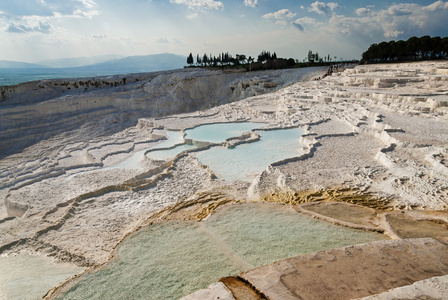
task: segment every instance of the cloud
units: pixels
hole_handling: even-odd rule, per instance
[[[413,14],[415,11],[418,5],[416,4],[403,3],[401,4],[396,4],[391,6],[386,12],[391,16],[407,16]]]
[[[387,31],[383,33],[386,38],[396,38],[400,35],[404,33],[404,31]]]
[[[13,33],[23,33],[32,32],[49,33],[53,30],[52,21],[63,18],[91,18],[99,13],[95,10],[98,5],[92,0],[66,0],[62,1],[58,0],[37,0],[33,1],[27,0],[2,0],[0,4],[0,11],[3,11],[0,15],[0,20],[6,24],[6,32]]]
[[[308,17],[304,17],[293,20],[293,18],[297,15],[288,9],[283,9],[276,12],[263,15],[263,19],[264,18],[273,22],[280,25],[285,26],[291,27],[303,32],[304,32],[307,26],[316,24],[315,19]]]
[[[302,17],[304,18],[300,18],[294,21],[293,24],[294,25],[296,29],[303,32],[305,29],[305,25],[316,24],[315,19],[307,17]]]
[[[245,6],[249,7],[253,7],[253,8],[257,6],[258,4],[258,0],[244,0],[244,2]]]
[[[220,9],[224,8],[224,4],[223,3],[219,1],[209,0],[170,0],[170,3],[187,5],[186,6],[190,9],[198,9],[203,10],[216,9]]]
[[[298,30],[303,32],[304,31],[304,27],[303,24],[295,22],[293,24]]]
[[[43,22],[39,22],[34,24],[29,23],[31,24],[21,23],[23,24],[12,23],[7,27],[6,32],[14,33],[18,33],[37,32],[47,34],[51,32],[52,27],[49,23]]]
[[[291,12],[289,9],[283,9],[276,12],[263,15],[263,18],[277,20],[284,20],[293,18],[296,14]]]
[[[347,17],[339,15],[333,15],[326,27],[319,30],[325,29],[329,32],[337,33],[352,37],[359,40],[373,40],[380,41],[385,38],[389,39],[394,38],[406,39],[415,35],[446,35],[446,17],[448,14],[448,2],[437,1],[426,6],[424,6],[414,3],[407,3],[393,4],[385,9],[374,10],[374,8],[360,8],[356,10],[357,17]]]
[[[67,16],[69,17],[86,18],[91,19],[95,16],[99,15],[99,12],[94,10],[90,11],[86,11],[78,10],[74,12],[73,13],[71,16]]]
[[[439,9],[446,10],[448,9],[448,2],[438,1],[425,7],[426,10],[430,11],[434,11]]]
[[[194,18],[198,17],[198,13],[192,13],[194,14],[187,15],[187,19],[194,19]]]
[[[368,8],[359,8],[355,10],[356,14],[360,16],[368,14],[371,10]]]
[[[87,11],[95,9],[98,5],[92,0],[66,0],[62,1],[58,0],[37,0],[33,1],[27,0],[2,0],[0,4],[0,10],[4,12],[4,14],[11,18],[17,18],[27,16],[35,16],[50,17],[56,14],[65,15],[72,15],[78,11]]]
[[[92,35],[93,38],[98,39],[107,39],[108,37],[108,35],[106,34],[96,34]]]
[[[156,43],[163,44],[171,43],[170,42],[167,38],[163,37],[157,37],[152,40]]]
[[[157,36],[153,36],[148,39],[152,44],[180,44],[181,42],[181,41],[175,38],[169,37]]]
[[[306,28],[316,24],[316,20],[312,18],[308,17],[304,17],[293,20],[293,18],[297,15],[288,9],[283,9],[273,13],[268,13],[262,17],[266,19],[283,26],[289,26],[298,30],[304,32]]]
[[[335,9],[339,7],[339,4],[337,3],[332,2],[326,3],[317,1],[313,3],[312,3],[308,9],[309,12],[314,12],[319,14],[323,14],[327,15],[334,11]]]
[[[93,8],[98,5],[92,0],[80,0],[80,2],[82,2],[86,8]]]

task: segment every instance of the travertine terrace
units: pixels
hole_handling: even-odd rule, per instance
[[[41,97],[34,104],[29,101],[30,94],[23,91],[5,93],[0,107],[3,154],[1,161],[0,220],[0,251],[5,253],[29,249],[37,250],[83,266],[92,266],[104,262],[123,237],[137,228],[155,213],[173,204],[197,199],[204,193],[218,193],[239,201],[275,201],[294,204],[314,200],[329,200],[344,192],[354,195],[369,195],[368,200],[355,202],[369,207],[391,210],[444,211],[448,205],[448,63],[444,61],[400,64],[358,66],[339,70],[320,80],[312,80],[325,73],[322,69],[294,76],[289,73],[271,73],[225,74],[215,71],[195,71],[153,75],[148,78],[129,76],[114,86],[74,92],[74,86],[63,93],[47,81],[36,84]],[[274,163],[250,182],[227,182],[215,177],[207,167],[199,164],[194,152],[182,154],[170,161],[142,160],[140,169],[107,169],[130,157],[134,152],[155,146],[166,138],[163,129],[181,130],[208,123],[244,121],[268,123],[270,128],[300,127],[306,130],[296,156],[286,160]],[[293,79],[302,81],[280,88]],[[41,91],[52,88],[51,93],[43,95]],[[200,87],[209,89],[211,95],[201,91]],[[65,82],[64,89],[74,84]]]

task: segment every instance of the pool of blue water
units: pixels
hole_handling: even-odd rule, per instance
[[[251,180],[268,167],[272,163],[299,155],[300,142],[300,138],[304,130],[297,128],[290,129],[282,129],[266,131],[256,131],[260,136],[260,140],[256,142],[238,145],[234,148],[217,147],[198,153],[197,157],[202,164],[206,165],[219,177],[225,180]]]
[[[147,153],[146,156],[152,159],[157,160],[167,160],[172,159],[182,152],[188,150],[189,150],[193,149],[198,147],[192,144],[183,144],[171,149],[165,149],[155,150]]]
[[[195,142],[222,143],[227,139],[240,136],[244,133],[254,131],[260,135],[260,140],[255,142],[238,145],[234,148],[216,147],[198,152],[197,157],[201,163],[208,166],[219,178],[231,181],[235,180],[250,181],[254,179],[258,174],[268,167],[271,163],[299,155],[300,142],[300,138],[303,133],[302,129],[297,128],[270,130],[262,130],[267,124],[255,123],[221,123],[219,124],[206,124],[190,129],[185,130],[185,139]],[[197,146],[193,144],[186,144],[180,134],[167,131],[168,135],[168,140],[151,149],[146,155],[150,158],[156,160],[170,160],[183,151],[193,149]]]
[[[114,169],[142,169],[142,160],[146,157],[155,160],[169,160],[174,158],[181,152],[199,147],[194,142],[204,142],[212,144],[224,143],[227,139],[238,137],[250,131],[254,131],[261,137],[258,141],[240,144],[234,148],[228,148],[221,146],[217,146],[199,151],[196,156],[201,163],[208,166],[219,178],[230,181],[236,180],[251,181],[272,163],[299,155],[300,138],[303,133],[302,129],[296,128],[269,130],[262,130],[267,124],[255,123],[221,123],[217,124],[206,124],[183,131],[164,131],[167,136],[166,140],[149,149],[144,149],[136,152],[126,160],[112,167],[103,168],[103,170]]]
[[[162,149],[168,149],[177,145],[184,144],[183,133],[179,131],[166,131],[167,139],[153,147],[147,156],[153,159],[158,159],[163,160],[173,158],[183,150],[177,152],[173,149],[169,150],[161,150]],[[129,158],[121,163],[113,167],[107,168],[108,169],[118,168],[129,169],[141,169],[141,161],[143,160],[144,156],[148,151],[148,149],[144,149],[137,152]],[[152,155],[153,151],[159,153],[153,156]],[[161,154],[161,151],[165,151],[165,154]]]
[[[197,141],[207,142],[212,143],[220,143],[224,142],[228,138],[241,136],[243,133],[248,132],[254,129],[266,127],[266,124],[256,123],[221,123],[219,124],[208,124],[199,126],[191,129],[188,129],[184,132],[186,133],[185,138],[190,139]]]

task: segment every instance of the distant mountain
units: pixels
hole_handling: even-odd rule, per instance
[[[140,73],[176,69],[183,68],[186,64],[186,57],[172,54],[165,53],[161,54],[138,56],[132,56],[119,59],[114,59],[104,62],[85,66],[62,68],[50,68],[35,64],[5,61],[0,61],[0,86],[14,85],[23,82],[45,79],[68,78],[77,78],[116,75],[131,73]],[[59,63],[67,63],[64,58]],[[57,61],[53,61],[55,66]],[[79,59],[84,60],[84,58]]]
[[[5,68],[12,69],[19,68],[17,69],[32,68],[44,68],[44,66],[36,64],[28,63],[24,62],[10,61],[4,60],[0,60],[0,68]]]
[[[82,67],[74,68],[73,69],[78,71],[82,70],[90,72],[98,72],[114,74],[148,72],[181,68],[186,65],[186,57],[178,55],[164,53],[160,54],[139,56],[131,56],[119,59],[110,60],[105,62]]]
[[[39,61],[38,64],[43,65],[47,67],[54,68],[68,68],[86,66],[105,62],[111,60],[122,58],[124,56],[116,55],[100,55],[102,56],[82,57],[68,58],[52,59]]]

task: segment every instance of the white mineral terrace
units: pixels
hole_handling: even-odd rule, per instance
[[[23,145],[0,160],[0,254],[9,255],[29,252],[52,256],[78,267],[94,266],[108,261],[113,250],[124,238],[157,212],[171,205],[196,199],[200,193],[219,193],[238,201],[262,201],[276,193],[295,193],[343,188],[373,195],[379,199],[387,199],[387,207],[392,210],[417,210],[442,211],[448,209],[448,61],[403,64],[371,65],[342,69],[320,80],[311,80],[324,74],[324,69],[303,72],[300,76],[277,72],[270,76],[255,72],[246,76],[206,71],[181,72],[142,78],[128,79],[126,85],[87,93],[62,94],[46,80],[42,84],[56,96],[28,102],[22,89],[15,104],[14,95],[0,103],[0,122],[3,146]],[[206,124],[236,122],[261,123],[264,129],[299,128],[303,130],[299,148],[291,155],[272,162],[261,172],[243,180],[230,181],[199,161],[204,152],[187,145],[180,155],[159,160],[151,159],[150,150],[167,141],[167,132],[178,131],[182,134],[185,130]],[[255,145],[260,132],[251,132],[221,142],[222,147],[242,146],[248,143]],[[118,167],[136,154],[143,158],[137,163],[138,168]],[[208,99],[203,87],[228,97]],[[298,82],[285,87],[275,81],[285,77]],[[175,144],[183,143],[184,139],[177,139]],[[447,284],[446,278],[437,281]]]

